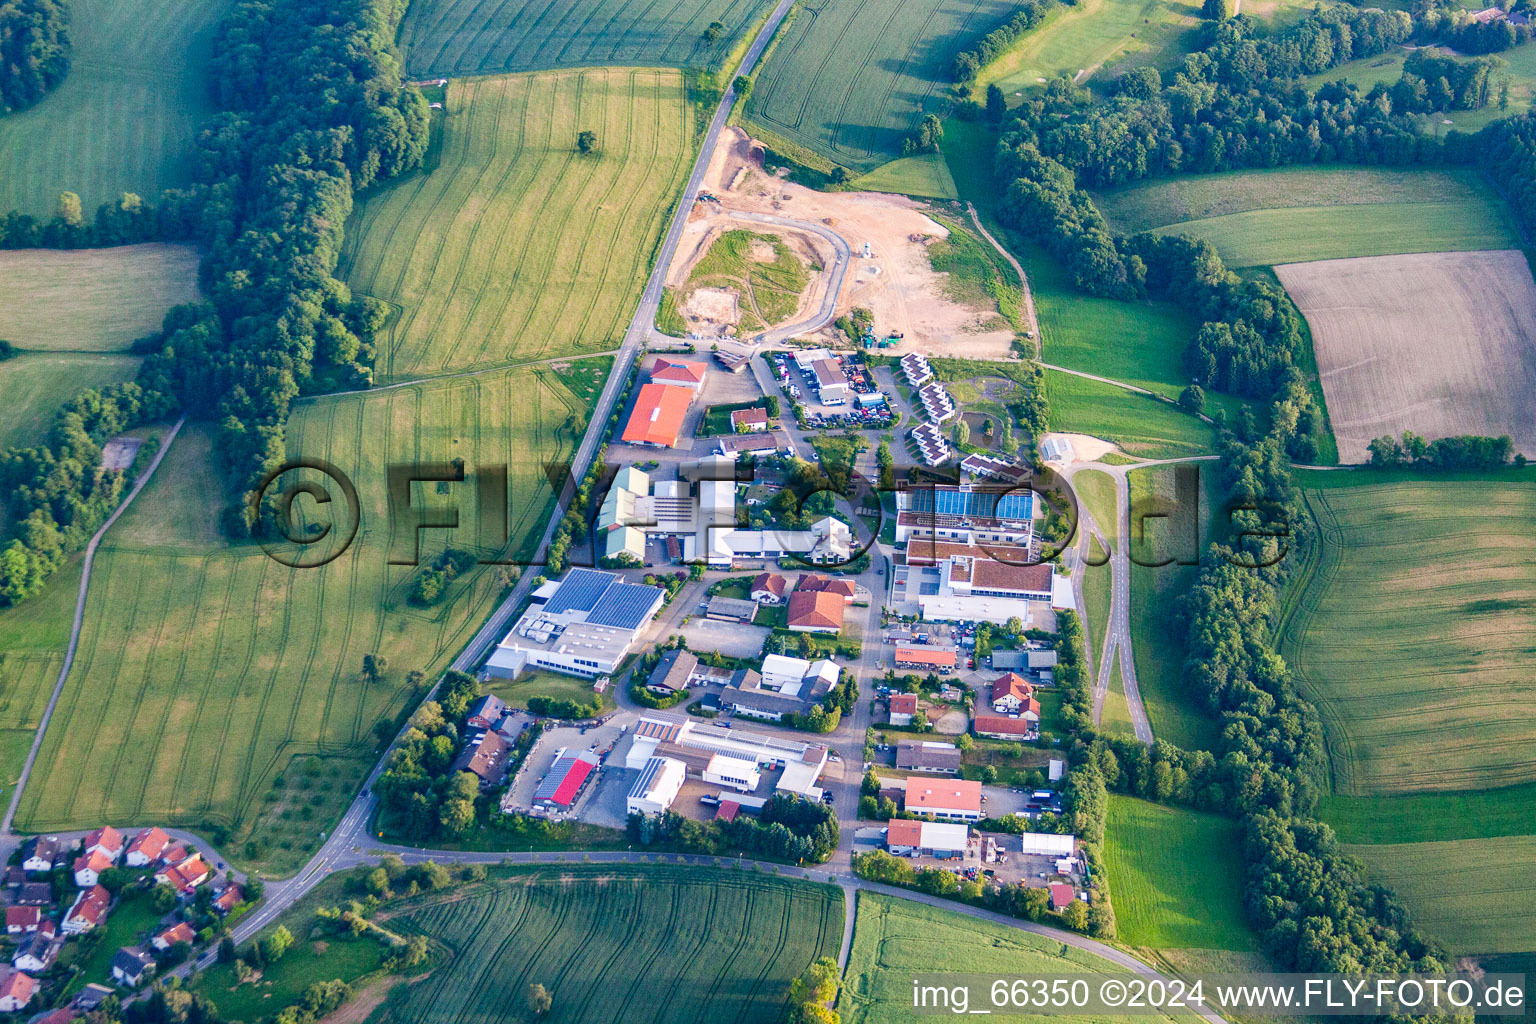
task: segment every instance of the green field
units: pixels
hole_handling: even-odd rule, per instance
[[[1185,639],[1176,618],[1167,612],[1194,581],[1197,566],[1176,564],[1198,558],[1213,538],[1212,510],[1219,501],[1215,462],[1195,464],[1200,476],[1199,539],[1191,533],[1187,512],[1174,508],[1175,468],[1157,467],[1135,470],[1129,474],[1132,515],[1132,547],[1130,625],[1138,687],[1154,736],[1188,749],[1214,749],[1219,736],[1219,724],[1197,700],[1183,690],[1181,674],[1186,654]],[[1161,510],[1169,517],[1165,520],[1145,519],[1139,528],[1135,517]],[[1156,562],[1173,556],[1176,563],[1162,566],[1140,565],[1135,561]],[[1154,497],[1170,504],[1158,510],[1150,503]],[[1145,528],[1145,543],[1139,536]]]
[[[425,979],[397,992],[371,1019],[377,1024],[441,1024],[469,1020],[490,1024],[526,1020],[522,994],[531,983],[543,984],[553,997],[550,1024],[710,1021],[777,1024],[785,1013],[789,981],[819,955],[836,956],[842,935],[843,900],[836,887],[778,880],[770,875],[715,870],[574,865],[528,872],[387,907],[386,926],[406,934],[421,933],[447,948],[446,960]]]
[[[981,71],[974,90],[979,97],[987,85],[996,82],[1004,91],[1012,105],[1049,80],[1065,73],[1092,87],[1134,67],[1150,65],[1162,68],[1175,63],[1198,42],[1199,4],[1189,0],[1083,0],[1074,5],[1061,8],[1048,17],[1046,23],[1022,38],[1007,52]]]
[[[1514,953],[1536,949],[1536,836],[1517,836],[1406,844],[1349,846],[1348,852],[1365,862],[1372,881],[1379,881],[1395,891],[1412,914],[1416,926],[1443,943],[1455,954]]]
[[[1336,792],[1353,796],[1508,786],[1536,779],[1529,748],[1536,735],[1536,719],[1527,713],[1536,692],[1530,665],[1536,638],[1536,568],[1525,554],[1536,504],[1528,473],[1484,481],[1423,479],[1378,483],[1369,471],[1305,474],[1305,503],[1320,536],[1315,555],[1303,571],[1280,634],[1281,652],[1323,718]],[[1458,835],[1454,822],[1442,822],[1448,835]]]
[[[332,936],[306,943],[307,930],[289,928],[299,941],[278,963],[264,967],[259,979],[242,984],[237,981],[233,964],[219,964],[199,973],[189,986],[216,1005],[223,1020],[239,1022],[254,1022],[271,1017],[275,1010],[299,1000],[309,985],[339,978],[350,983],[379,971],[384,955],[383,946],[372,937]]]
[[[123,355],[39,352],[22,354],[0,362],[0,393],[6,397],[0,408],[0,450],[13,446],[29,446],[42,441],[61,403],[80,390],[133,379],[140,357]]]
[[[942,199],[958,199],[955,183],[947,164],[939,154],[925,154],[918,156],[899,158],[855,179],[849,187],[859,190],[890,193]]]
[[[410,695],[403,679],[409,670],[439,671],[474,633],[501,592],[491,566],[477,567],[455,581],[443,603],[426,609],[406,602],[414,568],[388,561],[411,558],[412,529],[388,522],[385,466],[464,459],[468,465],[507,465],[510,479],[510,543],[482,531],[468,483],[442,498],[435,485],[415,484],[412,508],[458,505],[461,528],[422,532],[424,560],[447,544],[512,553],[541,525],[553,500],[543,463],[568,455],[586,422],[588,406],[549,368],[495,372],[298,405],[289,427],[290,453],[324,458],[350,476],[358,489],[363,521],[353,545],[323,568],[288,569],[253,545],[228,546],[216,529],[217,499],[223,492],[212,466],[210,433],[200,427],[186,427],[154,479],[107,538],[97,556],[78,656],[19,813],[29,830],[85,825],[105,819],[228,828],[231,854],[276,870],[296,867],[347,802],[376,755],[373,724],[396,714]],[[364,653],[387,654],[392,666],[382,685],[369,687],[359,673]]]
[[[1492,120],[1523,113],[1530,109],[1536,82],[1536,49],[1523,45],[1496,55],[1508,65],[1507,70],[1494,73],[1491,102],[1481,110],[1461,110],[1422,115],[1419,119],[1425,129],[1437,132],[1453,127],[1465,131],[1477,131]],[[1366,93],[1379,81],[1391,86],[1400,78],[1409,50],[1399,49],[1343,64],[1328,71],[1311,76],[1304,80],[1311,89],[1344,78],[1356,85]],[[1500,83],[1507,77],[1509,86],[1508,109],[1500,110],[1497,104]]]
[[[1014,6],[1004,0],[907,0],[901,4],[867,0],[834,3],[820,0],[800,5],[779,35],[768,59],[755,76],[755,86],[745,109],[746,120],[820,155],[860,171],[869,171],[901,155],[903,141],[926,113],[942,113],[953,57],[1005,20]]]
[[[1093,519],[1095,524],[1111,545],[1116,544],[1118,533],[1116,480],[1107,473],[1091,470],[1075,472],[1071,480],[1072,487],[1084,508]]]
[[[1243,901],[1244,871],[1241,856],[1241,826],[1238,820],[1111,794],[1106,831],[1105,857],[1121,940],[1133,946],[1257,950],[1256,936],[1244,920]]]
[[[671,0],[663,4],[642,0],[513,0],[491,4],[478,0],[417,0],[411,4],[399,36],[409,74],[426,77],[471,75],[585,66],[668,66],[701,68],[719,65],[752,23],[772,6],[771,0]],[[719,21],[725,29],[713,43],[703,38],[711,23]]]
[[[1117,653],[1111,667],[1100,723],[1101,728],[1106,734],[1132,737],[1136,734],[1125,693],[1120,660],[1125,656],[1122,648]]]
[[[723,288],[735,291],[740,299],[743,327],[749,322],[759,325],[779,325],[792,317],[809,282],[809,273],[805,264],[779,236],[732,228],[720,235],[694,267],[688,281],[688,291],[697,288]]]
[[[376,363],[379,381],[401,380],[618,347],[639,297],[652,256],[693,156],[691,117],[681,73],[661,69],[573,71],[456,81],[449,88],[441,149],[432,171],[412,176],[362,201],[348,227],[342,268],[352,289],[378,297],[396,309]],[[598,153],[580,156],[574,147],[579,130],[598,132]]]
[[[592,682],[583,678],[543,671],[531,671],[518,680],[494,679],[481,688],[483,692],[494,694],[511,707],[526,709],[529,697],[541,696],[587,704],[597,701],[605,711],[612,710],[615,705],[612,686],[602,694],[594,692]]]
[[[1493,189],[1472,170],[1447,171],[1302,167],[1180,177],[1131,186],[1095,195],[1096,203],[1117,230],[1128,234],[1144,230],[1182,234],[1211,241],[1228,265],[1238,267],[1403,253],[1511,248],[1520,246],[1518,230]]]
[[[1536,834],[1536,817],[1530,812],[1536,805],[1536,782],[1489,790],[1373,796],[1327,795],[1320,801],[1317,816],[1331,825],[1344,843],[1430,842],[1445,839],[1449,825],[1457,838],[1463,839]]]
[[[52,217],[60,191],[79,193],[87,219],[94,217],[97,206],[130,191],[155,201],[163,189],[189,184],[195,165],[188,157],[197,133],[215,110],[207,87],[206,64],[216,26],[233,3],[228,0],[73,0],[69,33],[73,44],[71,69],[63,82],[33,108],[0,118],[0,214],[14,210],[40,217]]]
[[[0,253],[0,337],[21,349],[85,352],[125,351],[134,340],[159,330],[169,307],[197,300],[198,250],[192,245],[151,243],[98,249],[70,250],[16,250]]]
[[[854,940],[837,1008],[844,1024],[890,1024],[912,1021],[912,978],[914,974],[998,975],[1003,977],[1052,976],[1086,973],[1120,973],[1122,969],[1095,955],[1064,944],[1060,940],[903,899],[869,892],[859,894]],[[1063,1015],[1039,1016],[994,1013],[986,1019],[1013,1022],[1052,1020],[1070,1024],[1082,1024],[1095,1018]],[[1148,1020],[1169,1020],[1161,1016],[1148,1016]],[[971,1010],[986,1009],[972,1001]]]
[[[1118,387],[1047,369],[1045,374],[1050,404],[1050,425],[1052,430],[1089,434],[1114,442],[1130,454],[1148,458],[1176,457],[1208,453],[1214,446],[1214,435],[1210,426],[1172,406]]]

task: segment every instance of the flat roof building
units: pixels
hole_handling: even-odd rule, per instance
[[[630,749],[626,757],[626,767],[640,770],[651,756],[673,757],[685,763],[691,771],[702,775],[714,754],[749,761],[761,768],[772,765],[784,768],[775,786],[777,791],[794,793],[812,799],[820,799],[821,791],[815,784],[827,761],[828,752],[826,747],[739,729],[727,729],[656,715],[642,716],[634,730]]]
[[[482,671],[488,677],[517,678],[527,669],[540,667],[568,674],[590,676],[612,674],[664,602],[666,592],[660,587],[629,583],[616,573],[575,567],[558,581],[550,581],[534,593],[534,601],[488,659]]]
[[[652,382],[642,386],[621,437],[624,443],[671,448],[676,447],[694,394],[693,389]]]
[[[960,779],[932,779],[913,776],[905,780],[905,811],[917,814],[930,814],[937,818],[964,820],[978,820],[981,816],[981,803],[982,783]]]
[[[676,799],[684,782],[686,773],[684,764],[677,760],[664,757],[651,757],[626,797],[626,811],[631,814],[660,814],[668,810]]]

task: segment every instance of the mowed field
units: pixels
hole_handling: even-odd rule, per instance
[[[1093,954],[1065,945],[1060,940],[896,897],[860,891],[853,945],[836,1009],[846,1024],[894,1024],[912,1021],[912,976],[923,975],[925,983],[942,974],[1014,977],[1072,975],[1082,973],[1121,973],[1121,968]],[[993,1013],[986,1019],[1011,1022],[1056,1021],[1084,1024],[1093,1018],[1062,1015],[1041,1016]],[[1148,1020],[1197,1020],[1191,1014],[1172,1017],[1153,1015]],[[971,1012],[989,1008],[971,1001]]]
[[[694,153],[682,73],[661,68],[573,71],[456,81],[450,86],[440,158],[435,168],[366,198],[349,222],[343,265],[350,286],[389,303],[396,310],[382,342],[376,373],[384,382],[617,348],[640,295],[650,260]],[[597,132],[599,152],[580,156],[574,144],[581,130]]]
[[[1519,235],[1506,207],[1488,184],[1472,170],[1413,170],[1343,167],[1301,167],[1178,177],[1097,193],[1094,201],[1116,229],[1127,234],[1145,230],[1181,234],[1211,242],[1229,266],[1240,267],[1391,254],[1499,249],[1518,246]]]
[[[83,352],[124,351],[133,341],[158,330],[169,307],[197,300],[199,253],[192,245],[150,243],[137,245],[85,250],[16,250],[0,252],[0,337],[23,349]]]
[[[1536,677],[1531,670],[1536,642],[1536,565],[1528,556],[1531,523],[1536,517],[1536,481],[1528,474],[1507,474],[1496,480],[1404,480],[1375,484],[1369,471],[1307,474],[1300,480],[1319,540],[1314,561],[1305,567],[1280,635],[1281,652],[1323,718],[1336,792],[1349,796],[1447,790],[1490,790],[1536,779],[1536,720],[1527,711],[1536,697]],[[1458,815],[1440,818],[1441,835],[1460,836]]]
[[[914,129],[925,113],[940,113],[954,56],[996,27],[1012,13],[1013,5],[1005,0],[908,0],[899,4],[876,0],[810,0],[797,6],[792,21],[781,30],[768,59],[756,74],[753,92],[746,106],[746,119],[771,133],[848,167],[866,172],[900,155],[904,137]]]
[[[13,446],[26,447],[40,442],[50,426],[61,402],[85,387],[96,387],[132,379],[140,362],[140,357],[130,355],[39,352],[21,354],[0,363],[0,393],[5,399],[0,405],[0,450]]]
[[[528,1020],[522,996],[529,984],[540,983],[553,995],[550,1012],[539,1018],[555,1024],[664,1024],[701,1021],[777,1024],[785,1014],[790,981],[818,956],[837,956],[842,934],[843,899],[836,887],[783,880],[756,873],[706,869],[564,866],[510,876],[412,901],[386,912],[386,925],[405,934],[420,933],[447,948],[446,963],[397,994],[370,1018],[376,1024],[509,1024]]]
[[[1009,51],[981,71],[973,91],[980,99],[988,84],[997,83],[1013,106],[1019,104],[1021,96],[1042,88],[1045,82],[1064,74],[1091,88],[1132,68],[1149,65],[1163,67],[1174,63],[1197,43],[1200,5],[1192,0],[1083,0],[1075,5],[1059,8],[1039,27],[1018,41]]]
[[[943,158],[937,154],[926,154],[921,156],[903,157],[883,165],[853,181],[850,186],[858,190],[891,193],[930,198],[947,199],[958,199],[955,183]]]
[[[418,483],[412,508],[459,507],[460,529],[422,532],[423,560],[447,545],[511,554],[541,525],[553,502],[542,464],[569,454],[586,423],[588,400],[572,393],[552,367],[490,373],[300,404],[290,424],[290,455],[321,457],[346,472],[358,490],[362,524],[351,547],[322,568],[287,568],[252,544],[230,547],[214,522],[223,491],[215,474],[208,432],[188,426],[154,479],[106,539],[96,560],[78,655],[18,817],[35,831],[100,822],[149,820],[229,829],[232,851],[254,836],[244,855],[276,869],[297,867],[375,758],[374,723],[395,715],[409,696],[403,677],[413,668],[435,674],[474,633],[500,594],[490,566],[480,566],[455,581],[444,603],[425,609],[406,603],[413,567],[388,562],[409,557],[415,530],[388,520],[386,466],[450,462],[508,466],[511,540],[504,544],[479,522],[469,483],[441,491]],[[385,654],[392,666],[383,684],[369,687],[359,673],[367,653]],[[295,793],[300,777],[317,780],[314,793]],[[329,510],[345,507],[334,484]]]
[[[1158,948],[1207,948],[1246,951],[1258,949],[1256,937],[1245,921],[1243,906],[1244,871],[1241,854],[1241,823],[1236,819],[1158,804],[1116,794],[1110,796],[1106,833],[1105,856],[1120,939],[1131,945]]]
[[[79,193],[88,219],[99,205],[129,191],[155,201],[163,189],[189,183],[194,163],[188,159],[196,134],[214,110],[207,86],[206,64],[217,24],[233,3],[229,0],[74,0],[71,6],[72,68],[64,81],[35,107],[0,118],[0,214],[14,210],[40,217],[51,217],[61,190]]]
[[[1319,374],[1342,462],[1365,463],[1372,438],[1411,430],[1430,439],[1456,434],[1511,435],[1517,451],[1536,456],[1536,284],[1523,254],[1517,251],[1431,253],[1277,265],[1275,272],[1309,323]]]
[[[473,75],[584,66],[667,66],[703,68],[718,65],[757,19],[771,8],[773,0],[598,0],[417,0],[410,5],[399,37],[409,74],[425,77]],[[713,43],[704,38],[712,22],[720,22],[725,29]]]
[[[1394,890],[1411,912],[1416,926],[1443,943],[1455,954],[1518,953],[1536,950],[1536,837],[1519,836],[1452,841],[1347,847],[1348,851],[1366,864],[1370,877]]]

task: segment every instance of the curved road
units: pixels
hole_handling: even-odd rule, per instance
[[[76,655],[92,568],[95,554],[103,537],[147,484],[161,463],[186,420],[184,413],[174,424],[160,445],[151,463],[139,477],[132,488],[92,537],[86,548],[73,622],[64,660],[5,813],[0,823],[0,850],[7,859],[16,842],[11,830],[22,792],[26,785],[40,749],[44,735],[56,707]]]

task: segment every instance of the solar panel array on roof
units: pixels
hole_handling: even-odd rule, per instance
[[[534,802],[546,802],[552,799],[577,759],[571,755],[565,755],[557,758],[535,791],[533,798]]]
[[[616,581],[601,595],[598,605],[587,617],[587,623],[630,629],[640,626],[658,599],[660,592],[658,588]]]
[[[955,516],[968,516],[1017,520],[1027,520],[1031,517],[1032,493],[1026,490],[1004,493],[981,490],[957,490],[920,488],[910,491],[911,509],[915,511]]]
[[[605,591],[618,577],[614,574],[588,569],[574,568],[569,570],[556,591],[545,604],[546,611],[551,614],[559,614],[572,610],[589,610],[595,607]]]

